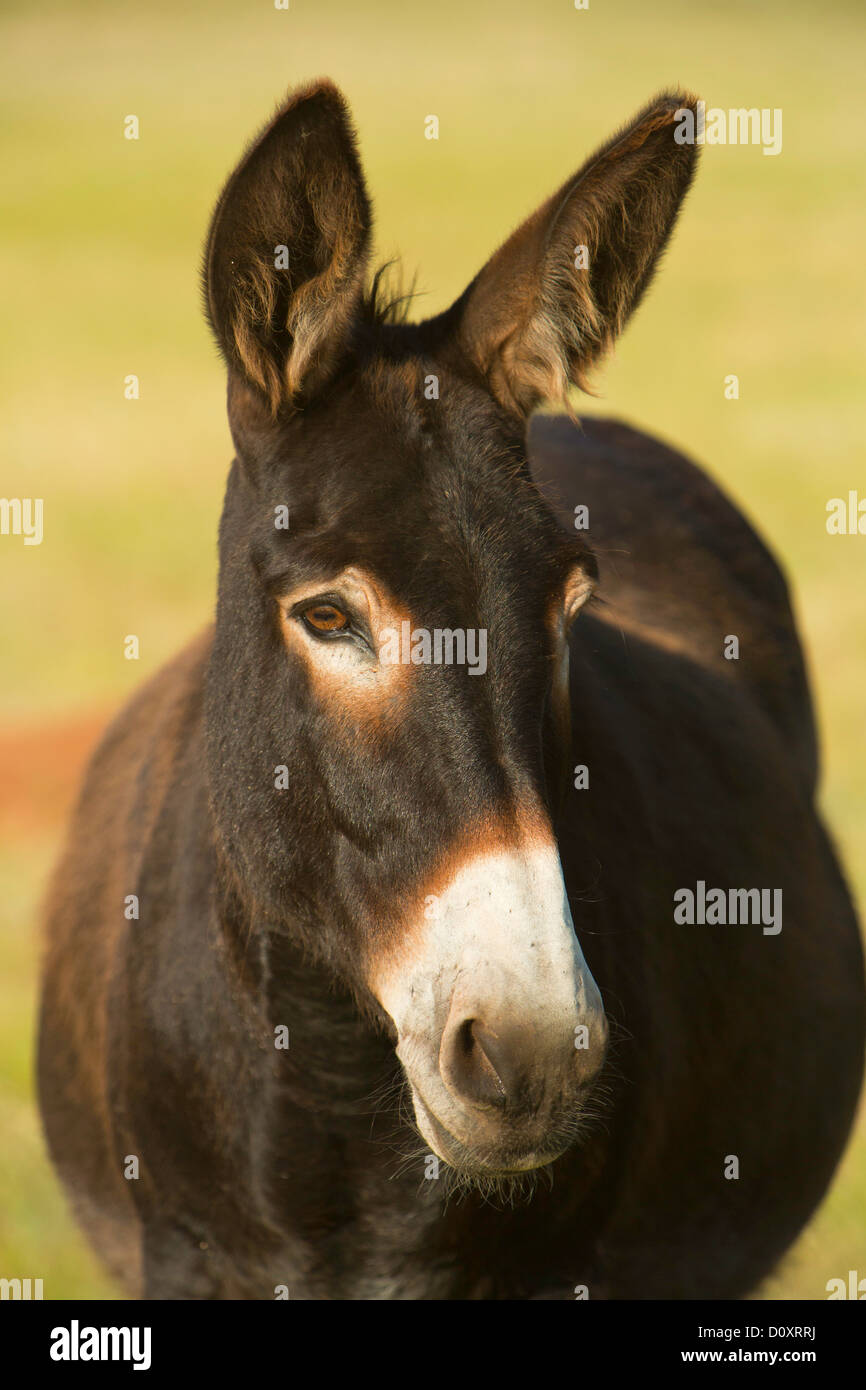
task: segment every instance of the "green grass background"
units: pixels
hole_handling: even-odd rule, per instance
[[[866,538],[827,536],[825,502],[866,484],[863,456],[866,212],[861,184],[866,118],[866,12],[859,0],[770,0],[690,7],[670,0],[592,0],[587,12],[567,0],[437,0],[437,4],[292,0],[286,13],[267,0],[8,4],[0,21],[0,188],[5,330],[0,348],[2,495],[45,498],[45,537],[41,548],[0,536],[4,717],[10,728],[116,704],[210,616],[215,588],[215,530],[230,450],[222,372],[199,310],[198,263],[209,211],[234,160],[288,86],[325,73],[344,87],[356,116],[383,258],[400,251],[409,274],[419,269],[419,314],[445,307],[509,230],[659,88],[682,83],[714,105],[783,108],[783,153],[772,159],[755,147],[709,147],[661,276],[598,382],[603,394],[587,411],[618,414],[669,439],[706,464],[768,538],[791,576],[816,690],[824,750],[823,803],[861,903],[866,893],[866,761],[863,738],[866,649]],[[12,833],[0,857],[0,1275],[44,1277],[46,1297],[111,1297],[112,1291],[76,1232],[42,1150],[31,1085],[38,896],[58,843],[56,829]],[[862,1119],[828,1202],[765,1291],[772,1297],[823,1298],[826,1279],[866,1269],[866,1125]],[[139,634],[141,661],[122,660],[124,634]],[[136,372],[142,399],[124,401],[123,378]],[[740,375],[740,400],[723,399],[725,374]],[[140,117],[140,141],[123,139],[123,117]],[[440,117],[440,141],[423,138],[424,116]]]

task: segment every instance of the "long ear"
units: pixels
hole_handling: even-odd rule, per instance
[[[240,163],[226,185],[213,216],[205,256],[205,292],[208,317],[230,369],[238,373],[266,399],[272,411],[321,386],[334,368],[346,342],[365,276],[371,220],[370,208],[345,102],[333,84],[323,80],[292,94]]]
[[[692,143],[681,143],[697,99],[675,92],[657,97],[633,122],[593,156],[576,175],[530,217],[490,259],[453,311],[460,315],[457,331],[462,347],[487,378],[495,395],[505,407],[525,415],[542,400],[566,401],[569,383],[586,388],[586,372],[612,343],[647,288],[692,177],[697,153],[691,124]]]

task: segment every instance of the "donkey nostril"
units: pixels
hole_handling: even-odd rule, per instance
[[[467,1019],[448,1027],[443,1038],[440,1056],[440,1066],[444,1080],[466,1100],[475,1105],[504,1107],[507,1100],[507,1069],[494,1034],[477,1019]]]

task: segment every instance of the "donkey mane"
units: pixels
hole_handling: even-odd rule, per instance
[[[413,274],[408,290],[403,287],[404,268],[399,258],[395,257],[383,262],[376,268],[368,288],[362,297],[359,308],[359,314],[366,325],[372,329],[407,324],[412,302],[423,293],[416,289],[417,275]]]

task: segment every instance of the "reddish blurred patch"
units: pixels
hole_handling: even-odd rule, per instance
[[[6,727],[0,730],[0,832],[6,842],[30,838],[62,827],[75,801],[88,758],[109,721],[111,715],[104,710],[90,711],[55,721]]]

